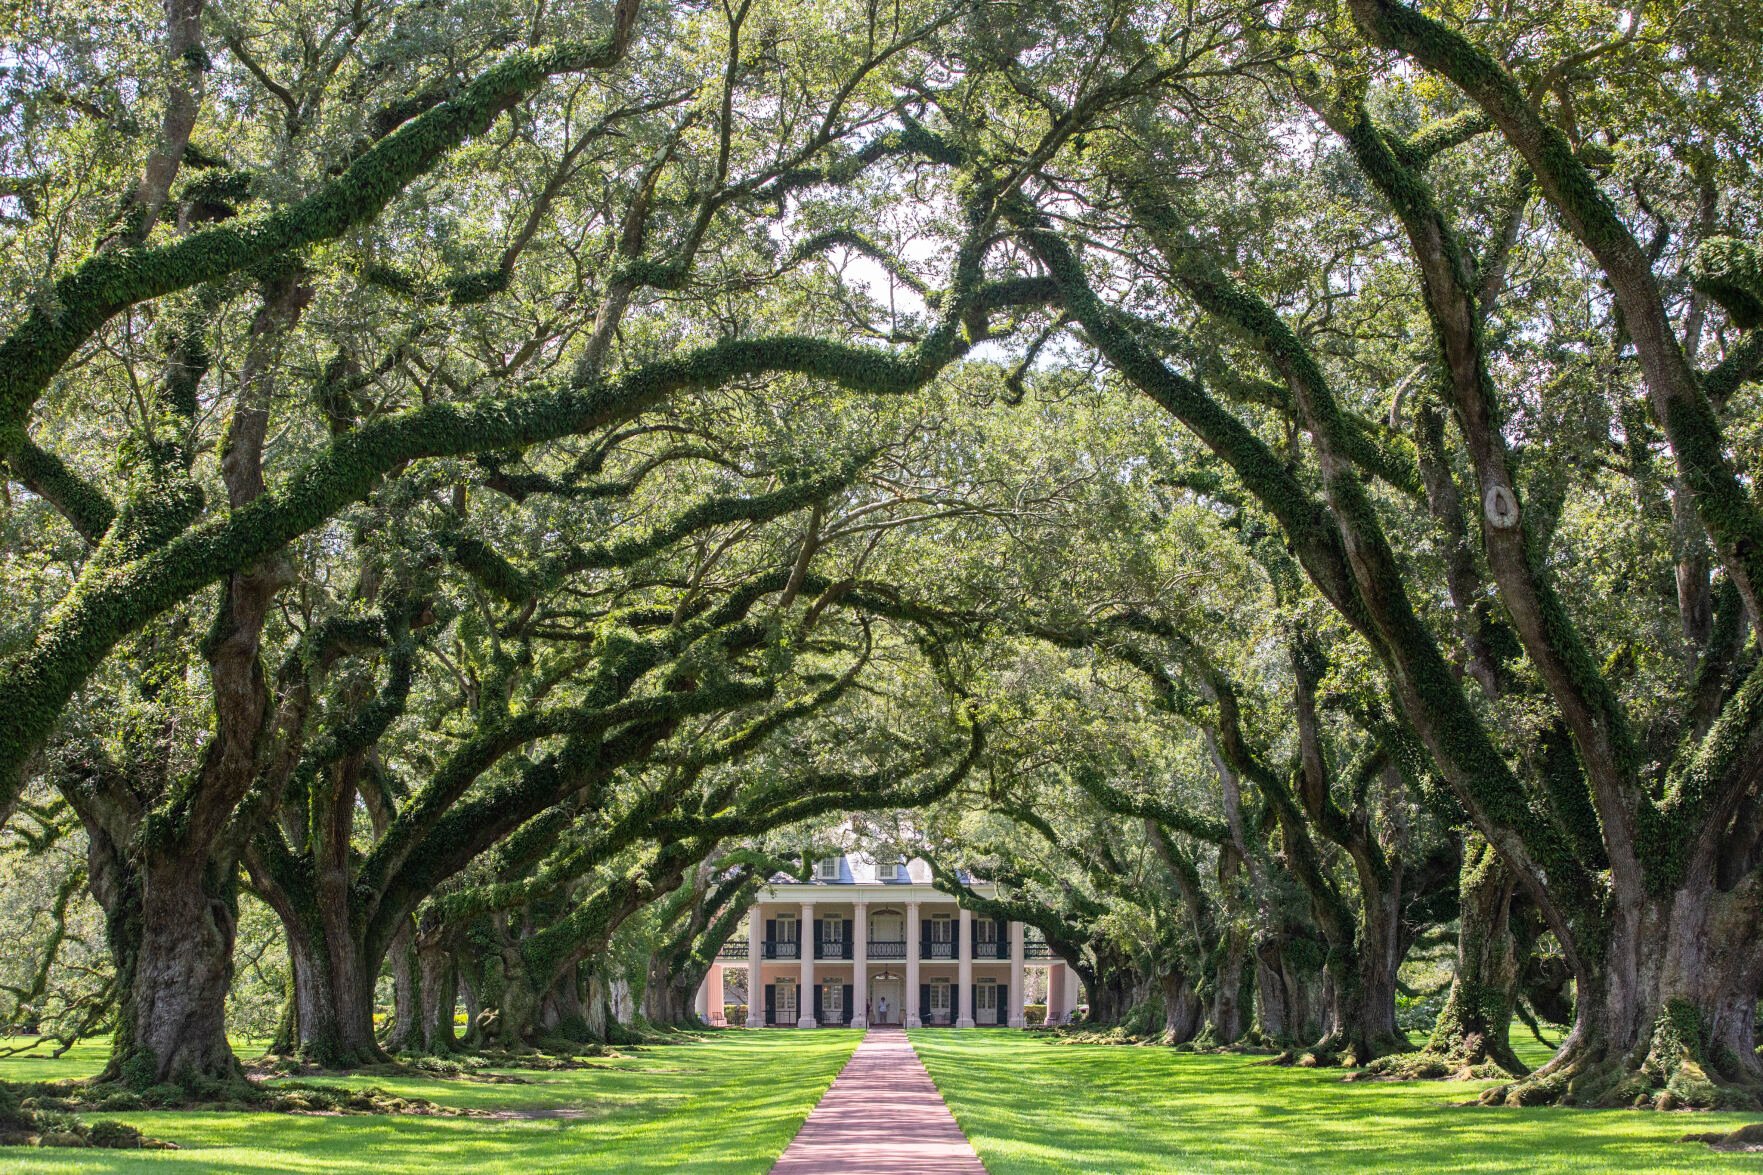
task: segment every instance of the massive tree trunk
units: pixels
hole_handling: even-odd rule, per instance
[[[406,921],[394,936],[390,952],[393,986],[393,1012],[391,1024],[385,1038],[385,1049],[394,1053],[407,1051],[417,1042],[418,1034],[420,993],[418,969],[411,926]]]
[[[1509,1030],[1517,996],[1518,952],[1510,921],[1517,881],[1485,839],[1472,834],[1466,843],[1460,878],[1460,915],[1456,967],[1448,997],[1426,1047],[1415,1055],[1386,1057],[1370,1067],[1373,1074],[1417,1078],[1461,1078],[1527,1074],[1529,1070],[1510,1048]]]
[[[106,935],[116,965],[119,1012],[112,1054],[102,1077],[140,1088],[174,1081],[199,1094],[207,1083],[242,1079],[242,1072],[226,1037],[226,999],[231,982],[237,917],[236,896],[229,871],[212,869],[206,861],[150,854],[145,862],[129,861],[101,831],[91,831],[88,868],[92,891],[105,914]]]
[[[1162,1042],[1167,1045],[1181,1045],[1193,1041],[1200,1031],[1204,1020],[1204,1004],[1186,972],[1178,968],[1172,968],[1159,975],[1159,986],[1161,990],[1164,1024]]]
[[[699,1023],[695,1006],[696,993],[705,971],[688,963],[684,968],[669,967],[669,959],[658,953],[651,957],[647,975],[644,1002],[647,1017],[653,1023],[675,1025],[695,1025]]]
[[[586,1037],[578,966],[573,965],[566,968],[546,992],[541,1001],[539,1024],[546,1034],[582,1042]]]
[[[1754,947],[1763,917],[1755,874],[1731,891],[1720,891],[1709,876],[1692,869],[1689,879],[1671,895],[1643,903],[1632,918],[1618,918],[1598,972],[1580,976],[1574,1026],[1554,1058],[1530,1077],[1489,1091],[1483,1100],[1508,1104],[1560,1103],[1585,1105],[1755,1109],[1763,1104],[1763,1063],[1756,1051],[1756,1005],[1763,988],[1763,955]]]
[[[1251,990],[1247,981],[1249,945],[1247,931],[1233,923],[1223,935],[1214,975],[1209,1031],[1211,1043],[1222,1045],[1235,1044],[1246,1032],[1245,1006]]]
[[[458,1050],[454,1021],[460,985],[453,953],[439,942],[428,940],[419,932],[415,950],[418,973],[418,1010],[413,1037],[405,1043],[408,1048],[430,1054],[444,1054]]]
[[[1085,977],[1089,1008],[1088,1021],[1095,1024],[1112,1025],[1121,1023],[1137,1001],[1142,985],[1138,974],[1124,954],[1108,943],[1099,943],[1092,949],[1097,963],[1090,975]]]
[[[285,919],[295,986],[296,1052],[305,1059],[329,1068],[349,1068],[381,1063],[388,1059],[373,1035],[374,986],[378,967],[365,961],[363,948],[347,938]]]
[[[1309,939],[1284,935],[1265,939],[1256,946],[1256,966],[1257,1029],[1265,1043],[1288,1050],[1320,1038],[1324,1030],[1321,1011],[1326,1002],[1323,998],[1323,976],[1316,961],[1321,953]],[[1305,959],[1298,958],[1300,943]]]
[[[1335,1027],[1341,1038],[1340,1050],[1347,1064],[1362,1065],[1389,1053],[1406,1051],[1412,1046],[1395,1019],[1399,969],[1405,952],[1401,923],[1403,900],[1400,869],[1382,888],[1361,894],[1362,909],[1359,922],[1358,949],[1350,985],[1337,979],[1337,997],[1340,1016]]]

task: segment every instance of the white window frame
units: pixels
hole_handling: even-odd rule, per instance
[[[827,944],[842,944],[844,940],[844,920],[839,916],[819,918],[820,930],[820,942]]]
[[[930,941],[934,944],[949,944],[954,942],[956,921],[953,917],[946,915],[934,915],[930,919],[931,935]],[[939,927],[943,933],[939,936]]]
[[[931,981],[930,986],[930,1006],[929,1011],[933,1014],[941,1013],[946,1017],[950,1016],[951,1010],[952,995],[955,985],[948,981]]]
[[[877,871],[878,881],[894,881],[899,879],[902,866],[899,862],[884,862],[878,864]]]
[[[774,1010],[777,1021],[794,1021],[800,1016],[796,982],[792,979],[780,979],[774,982]],[[786,994],[788,998],[786,1007]]]
[[[817,880],[835,880],[840,876],[839,857],[817,859],[814,868],[814,875]]]
[[[980,1022],[994,1024],[998,1023],[999,994],[1002,984],[982,980],[977,983],[975,998],[975,1019]],[[986,1013],[990,1014],[988,1020]]]
[[[975,921],[974,925],[975,929],[974,941],[976,946],[980,944],[993,944],[997,942],[997,923],[989,918],[983,918]]]
[[[822,985],[822,1011],[824,1016],[830,1020],[842,1019],[843,1009],[843,985],[835,980],[827,980]]]

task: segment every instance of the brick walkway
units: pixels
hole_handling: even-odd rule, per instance
[[[874,1029],[870,1031],[772,1170],[774,1175],[982,1175],[985,1171],[901,1029]]]

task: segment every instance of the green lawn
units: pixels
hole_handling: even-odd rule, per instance
[[[581,1117],[517,1120],[391,1116],[336,1117],[192,1112],[88,1115],[128,1121],[149,1135],[177,1142],[184,1150],[159,1152],[36,1149],[0,1151],[0,1169],[10,1173],[85,1171],[250,1172],[371,1172],[377,1175],[439,1171],[462,1175],[499,1172],[619,1171],[764,1172],[771,1166],[852,1052],[861,1034],[843,1029],[808,1033],[726,1031],[683,1037],[680,1042],[650,1046],[604,1061],[605,1068],[519,1074],[533,1084],[515,1085],[383,1077],[346,1080],[346,1084],[377,1085],[397,1094],[483,1110],[580,1110]],[[104,1048],[83,1045],[62,1059],[0,1058],[0,1078],[21,1081],[85,1075],[101,1068]]]
[[[910,1038],[991,1175],[1039,1172],[1281,1171],[1302,1175],[1324,1171],[1635,1172],[1763,1170],[1763,1156],[1725,1155],[1675,1140],[1692,1131],[1735,1128],[1760,1116],[1547,1109],[1518,1110],[1460,1106],[1489,1083],[1342,1083],[1340,1071],[1287,1069],[1256,1065],[1258,1058],[1185,1054],[1162,1048],[1074,1044],[1003,1030],[913,1030]],[[1514,1034],[1527,1063],[1540,1063],[1548,1050]]]

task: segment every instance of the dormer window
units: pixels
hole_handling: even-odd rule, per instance
[[[877,878],[882,881],[896,881],[901,878],[902,866],[899,862],[882,862],[877,865]]]
[[[817,880],[837,880],[840,870],[840,859],[836,857],[817,860],[814,867],[814,875]]]

